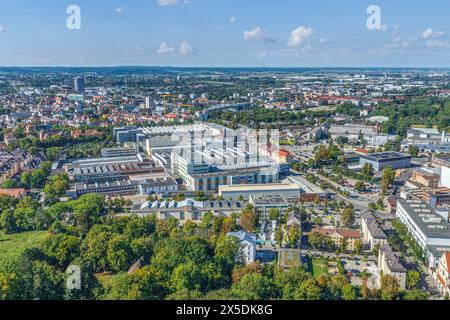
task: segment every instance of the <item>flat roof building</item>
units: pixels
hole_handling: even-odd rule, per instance
[[[141,216],[145,216],[155,214],[158,218],[164,220],[172,217],[178,219],[181,224],[189,220],[189,221],[200,222],[206,213],[211,212],[215,216],[229,216],[233,213],[239,213],[245,208],[245,204],[243,202],[235,201],[196,201],[192,199],[185,199],[187,200],[177,202],[175,201],[151,201],[136,205],[132,208],[132,213]]]
[[[417,200],[412,200],[398,199],[396,213],[397,218],[407,227],[412,236],[422,248],[425,252],[429,261],[429,266],[434,268],[436,265],[443,252],[450,250],[450,223],[434,209],[423,201]]]
[[[395,170],[409,168],[411,167],[411,162],[412,158],[411,155],[402,153],[394,152],[382,152],[380,153],[376,153],[361,155],[360,161],[360,165],[364,166],[367,163],[371,164],[373,168],[376,172],[381,172],[386,168],[390,166]]]
[[[269,183],[271,184],[235,185],[223,185],[219,186],[219,195],[225,199],[231,199],[236,200],[241,197],[245,200],[248,200],[252,196],[267,196],[280,195],[286,197],[293,197],[300,198],[301,188],[297,184],[293,183]]]
[[[125,180],[109,181],[101,183],[97,182],[93,183],[85,183],[81,182],[72,184],[70,190],[67,190],[67,196],[75,199],[82,195],[93,193],[111,196],[140,195],[147,195],[173,192],[178,190],[178,185],[174,178],[167,176],[161,176],[159,177],[148,178],[136,180]]]

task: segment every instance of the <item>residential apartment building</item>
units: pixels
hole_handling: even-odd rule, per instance
[[[240,243],[240,249],[236,260],[244,264],[249,264],[255,262],[256,258],[256,234],[249,233],[242,231],[238,232],[231,232],[227,233],[227,236],[234,237],[238,239]]]
[[[441,294],[445,297],[450,297],[450,252],[444,252],[438,263],[438,266],[434,275],[435,280]]]
[[[441,177],[441,170],[438,168],[430,168],[421,167],[417,168],[414,168],[411,172],[411,176],[410,181],[419,185],[420,186],[432,188],[438,188],[440,183]]]
[[[407,270],[403,264],[401,260],[400,253],[394,252],[388,244],[384,244],[379,250],[378,261],[378,269],[381,275],[389,275],[395,277],[398,281],[401,289],[406,289],[406,284]]]
[[[362,219],[361,226],[363,237],[363,242],[369,245],[370,250],[374,250],[374,248],[382,246],[388,242],[388,237],[384,231],[380,226],[372,213],[369,212],[364,214]]]
[[[446,154],[434,154],[432,158],[432,165],[435,167],[441,167],[441,168],[445,167],[450,168],[450,154],[448,153],[444,153]]]
[[[355,245],[356,241],[361,240],[361,232],[358,230],[339,228],[330,227],[330,228],[321,227],[319,228],[314,228],[311,233],[319,233],[332,240],[336,248],[341,248],[343,240],[345,239],[347,244],[347,250],[351,251],[355,251]]]

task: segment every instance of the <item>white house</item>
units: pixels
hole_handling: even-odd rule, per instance
[[[238,239],[241,245],[239,255],[238,253],[237,259],[240,263],[249,264],[254,262],[256,257],[256,234],[249,233],[242,231],[238,232],[230,232],[226,235],[229,236],[234,237]]]

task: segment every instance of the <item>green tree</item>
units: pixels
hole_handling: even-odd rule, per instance
[[[357,181],[359,182],[356,182],[355,186],[355,190],[362,192],[365,191],[365,184],[361,181]]]
[[[361,172],[361,173],[365,178],[369,178],[370,179],[374,174],[373,166],[369,163],[365,163]]]
[[[270,210],[269,208],[268,215],[269,213],[269,218],[270,220],[274,220],[277,221],[280,217],[280,210],[276,208],[271,208]]]
[[[102,299],[109,300],[157,300],[162,299],[166,292],[166,291],[157,281],[152,274],[149,267],[145,267],[129,275],[125,273],[120,273],[116,276],[113,279],[106,287],[106,292]]]
[[[420,280],[420,274],[418,271],[414,270],[408,270],[406,279],[407,285],[408,289],[412,289],[416,288]]]
[[[243,210],[240,216],[239,222],[242,229],[248,232],[254,232],[256,228],[257,220],[257,216],[254,209],[246,208],[247,209]]]
[[[127,270],[130,266],[133,258],[132,251],[130,244],[126,237],[122,235],[114,235],[108,242],[107,253],[107,257],[108,263],[112,271],[117,271],[115,272],[123,271]]]
[[[415,301],[424,300],[428,300],[430,296],[429,293],[426,292],[419,289],[412,289],[414,290],[410,290],[406,291],[402,298],[404,300],[411,300]]]
[[[342,289],[342,296],[344,300],[356,300],[357,296],[355,289],[352,285],[348,284],[345,284]]]
[[[352,207],[349,206],[345,208],[341,214],[341,221],[343,225],[347,227],[351,227],[355,222],[355,215]]]
[[[381,298],[384,300],[397,300],[399,296],[399,293],[400,285],[397,279],[394,277],[390,275],[383,275],[381,278],[380,282],[380,286]]]
[[[81,241],[76,237],[65,234],[58,234],[54,235],[51,235],[46,238],[43,244],[43,251],[50,257],[56,259],[58,266],[62,269],[66,269],[71,262],[80,255],[80,251]]]
[[[279,295],[278,290],[272,279],[268,277],[258,273],[251,273],[243,276],[240,282],[232,287],[232,291],[237,298],[241,300],[267,300],[275,298]]]
[[[362,251],[363,244],[361,240],[356,240],[354,244],[355,253],[358,255],[360,255]]]
[[[389,166],[383,170],[383,172],[381,180],[381,186],[383,193],[384,193],[391,187],[394,182],[395,178],[395,172],[391,166]]]

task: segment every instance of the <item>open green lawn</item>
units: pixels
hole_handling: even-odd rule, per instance
[[[319,279],[322,275],[327,276],[328,274],[328,264],[318,259],[310,259],[312,258],[308,259],[308,268],[310,272],[311,272],[315,279]]]
[[[0,231],[0,271],[6,262],[11,261],[19,256],[24,250],[35,247],[39,246],[43,241],[47,234],[46,232],[42,231],[25,232],[16,234],[5,234],[4,231]]]

